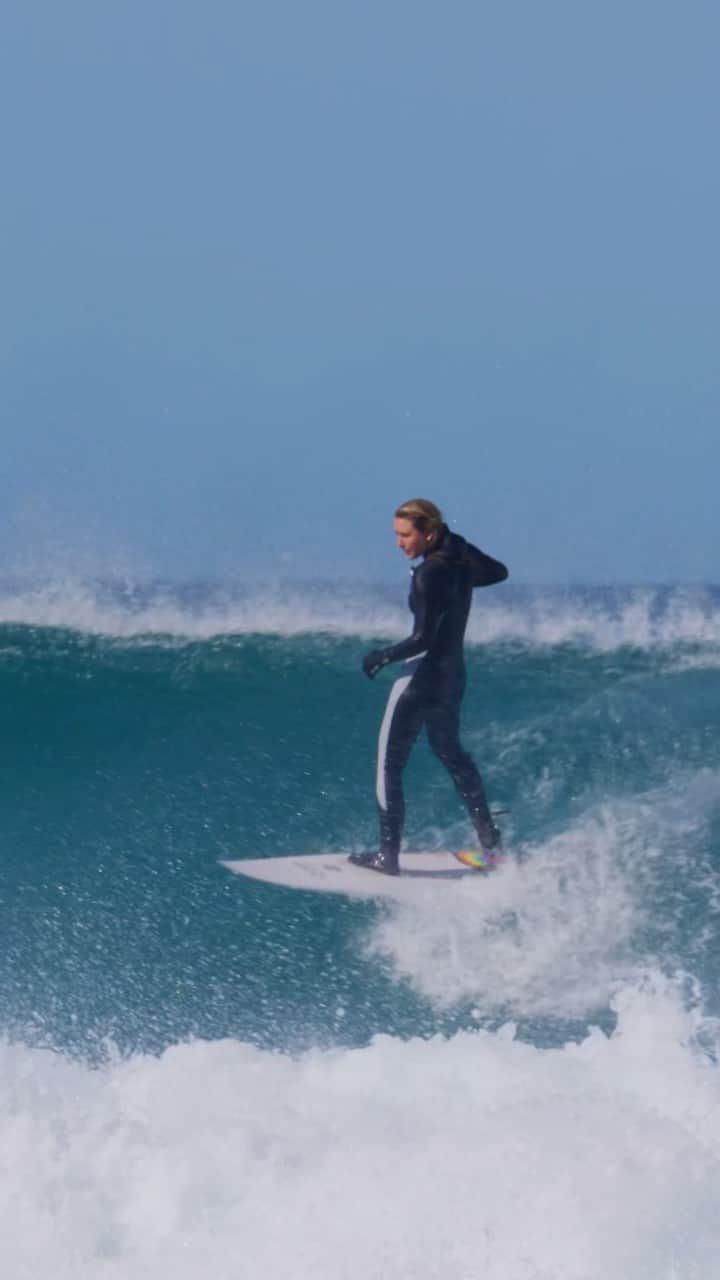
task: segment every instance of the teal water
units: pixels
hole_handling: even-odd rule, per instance
[[[362,636],[228,634],[203,638],[96,635],[63,628],[5,624],[0,632],[4,813],[1,847],[6,946],[2,966],[2,1021],[17,1033],[84,1053],[109,1040],[125,1049],[158,1049],[186,1036],[235,1036],[280,1049],[318,1043],[362,1044],[377,1030],[403,1035],[462,1025],[467,1010],[434,1010],[417,990],[380,968],[368,999],[367,962],[357,957],[376,907],[334,899],[327,901],[230,880],[219,859],[372,847],[375,838],[374,747],[390,677],[369,684],[359,672]],[[469,647],[464,734],[482,769],[493,804],[507,810],[506,839],[519,857],[542,859],[542,845],[602,811],[634,804],[654,810],[646,834],[662,847],[662,863],[648,862],[634,827],[627,846],[602,852],[644,885],[652,880],[653,908],[634,940],[640,956],[650,945],[660,962],[678,966],[692,957],[694,971],[714,990],[713,950],[697,943],[715,925],[717,902],[706,883],[719,869],[720,687],[714,651],[693,641],[599,649],[586,643],[531,644],[511,637]],[[421,742],[407,771],[408,841],[414,848],[464,844],[471,832],[448,779]]]
[[[432,1146],[439,1107],[448,1144],[435,1157],[444,1178],[479,1180],[491,1197],[493,1168],[517,1194],[530,1167],[596,1244],[598,1271],[574,1254],[573,1231],[556,1257],[544,1235],[526,1270],[499,1200],[485,1267],[509,1277],[708,1276],[718,1241],[710,1185],[717,1160],[720,868],[720,601],[709,591],[509,597],[473,616],[463,731],[503,820],[510,862],[493,883],[417,910],[288,892],[228,875],[221,859],[371,847],[375,838],[374,749],[390,678],[367,682],[358,665],[371,640],[403,632],[405,614],[382,594],[360,597],[347,587],[313,599],[213,601],[110,599],[86,593],[64,620],[56,598],[14,595],[0,627],[0,738],[2,761],[0,1020],[5,1139],[26,1175],[33,1233],[48,1246],[22,1274],[150,1275],[157,1262],[155,1237],[134,1199],[139,1185],[155,1207],[171,1203],[167,1248],[188,1210],[175,1159],[169,1157],[161,1194],[148,1164],[170,1141],[195,1171],[198,1212],[188,1253],[167,1253],[177,1275],[195,1275],[210,1246],[208,1213],[228,1247],[217,1274],[250,1274],[232,1270],[250,1192],[214,1189],[217,1166],[237,1161],[250,1188],[266,1179],[292,1219],[299,1193],[332,1202],[343,1142],[358,1146],[359,1196],[375,1196],[377,1163],[399,1160],[410,1131]],[[407,770],[408,847],[461,847],[471,831],[448,778],[421,741]],[[643,1228],[617,1226],[611,1249],[591,1213],[607,1188],[597,1167],[579,1199],[563,1199],[568,1168],[582,1184],[588,1156],[617,1114],[627,1199],[635,1202]],[[112,1207],[97,1225],[61,1130],[91,1144],[85,1156]],[[647,1191],[650,1170],[666,1159],[675,1233],[692,1237],[693,1261],[671,1271],[666,1192]],[[79,1248],[54,1273],[46,1204],[59,1196],[70,1205],[67,1229]],[[459,1275],[420,1259],[403,1238],[371,1275]],[[307,1274],[356,1276],[340,1241],[354,1227],[344,1207],[336,1246],[309,1258]],[[493,1115],[522,1106],[525,1153],[493,1142]],[[479,1240],[445,1215],[443,1229],[470,1268]],[[484,1079],[477,1103],[454,1127],[451,1083],[466,1078],[466,1099]],[[291,1275],[296,1245],[268,1256],[256,1245],[268,1276]],[[37,1142],[54,1147],[50,1190],[33,1171]],[[107,1154],[119,1144],[137,1175],[133,1184]],[[416,1188],[403,1211],[414,1223],[426,1191]],[[556,1169],[542,1130],[550,1113],[559,1162]],[[380,1103],[388,1125],[365,1152]],[[671,1170],[691,1160],[681,1193]],[[18,1138],[18,1115],[41,1136]],[[403,1186],[418,1155],[400,1161]],[[238,1116],[236,1086],[253,1110]],[[302,1193],[287,1171],[303,1167]],[[461,1132],[480,1126],[466,1147]]]

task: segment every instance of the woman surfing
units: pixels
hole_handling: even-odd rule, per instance
[[[399,874],[399,854],[404,820],[403,771],[420,730],[425,727],[431,748],[448,770],[466,806],[480,844],[480,852],[458,855],[466,864],[486,871],[493,863],[492,851],[499,848],[500,834],[489,811],[480,773],[459,740],[460,707],[465,688],[464,637],[474,589],[502,582],[508,577],[508,568],[447,528],[439,508],[427,499],[412,499],[395,510],[394,530],[398,546],[410,560],[422,559],[414,570],[408,604],[415,618],[412,633],[400,643],[367,653],[361,666],[370,679],[388,664],[403,662],[402,672],[392,685],[379,735],[376,791],[380,823],[380,845],[378,851],[351,854],[350,861],[361,867],[391,875]]]

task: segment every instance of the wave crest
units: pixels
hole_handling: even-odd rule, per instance
[[[305,634],[396,638],[408,633],[409,620],[402,587],[375,586],[344,582],[255,585],[98,583],[65,578],[34,584],[0,584],[0,623],[61,628],[121,638],[149,635],[200,640],[222,635],[265,634],[290,636]],[[713,587],[603,588],[502,588],[495,592],[477,593],[468,631],[470,644],[518,644],[534,647],[582,645],[605,651],[627,647],[646,648],[688,646],[720,651],[720,592]]]

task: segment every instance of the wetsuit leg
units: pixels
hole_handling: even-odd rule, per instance
[[[402,774],[411,750],[418,736],[423,723],[425,706],[422,697],[413,685],[413,673],[395,680],[390,693],[379,736],[377,766],[377,800],[380,820],[381,852],[387,859],[396,860],[400,849],[405,811],[402,784]]]
[[[472,759],[462,746],[459,737],[460,703],[459,698],[441,702],[435,701],[426,707],[424,716],[429,743],[433,751],[448,770],[462,798],[474,826],[483,849],[488,850],[496,846],[500,838],[500,833],[494,824],[488,807],[484,788],[480,774]]]

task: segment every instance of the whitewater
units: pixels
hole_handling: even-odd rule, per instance
[[[480,592],[471,620],[463,733],[503,819],[510,859],[494,879],[451,886],[437,901],[400,905],[319,899],[228,876],[221,859],[370,846],[375,835],[372,757],[388,681],[366,682],[358,664],[369,643],[406,632],[402,591],[347,583],[241,587],[64,581],[0,585],[0,679],[5,820],[1,836],[3,940],[0,981],[0,1263],[11,1280],[284,1277],[541,1280],[715,1280],[720,1249],[720,983],[718,971],[720,900],[720,594],[715,588],[590,588]],[[443,771],[420,743],[407,771],[408,845],[458,848],[469,838],[468,822]]]

